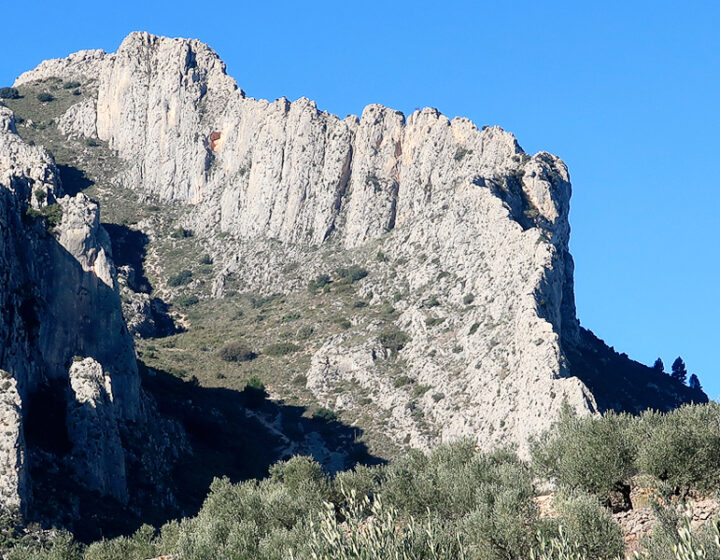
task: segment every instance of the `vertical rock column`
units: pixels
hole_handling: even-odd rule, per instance
[[[67,404],[67,421],[68,435],[73,448],[74,466],[79,479],[87,487],[126,502],[128,497],[127,492],[124,454],[121,442],[110,377],[104,373],[100,364],[91,358],[87,358],[81,361],[74,361],[69,371],[70,391]]]
[[[18,508],[21,512],[25,509],[28,483],[25,444],[21,427],[22,421],[22,405],[17,386],[17,381],[6,371],[0,369],[0,502],[5,508],[12,509]]]

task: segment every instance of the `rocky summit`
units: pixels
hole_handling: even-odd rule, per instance
[[[424,449],[469,436],[484,450],[511,443],[524,453],[530,438],[548,428],[565,407],[583,416],[608,411],[668,410],[688,401],[707,402],[706,395],[612,350],[578,323],[573,294],[573,261],[568,248],[571,186],[566,164],[549,153],[526,154],[511,133],[425,108],[407,116],[377,104],[344,119],[322,111],[310,99],[258,101],[239,89],[214,51],[199,41],[132,33],[113,54],[90,50],[46,62],[19,77],[0,111],[0,369],[2,373],[2,504],[53,517],[54,512],[32,500],[39,490],[56,486],[53,469],[77,486],[126,504],[184,508],[178,486],[207,483],[168,475],[180,463],[187,478],[197,469],[241,478],[254,457],[280,458],[299,453],[312,454],[331,472],[361,461],[387,459],[411,447]]]

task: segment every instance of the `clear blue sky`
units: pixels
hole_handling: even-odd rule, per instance
[[[408,113],[417,107],[433,106],[450,116],[463,115],[480,125],[495,124],[515,133],[526,152],[545,150],[560,155],[569,166],[574,187],[571,216],[577,304],[580,322],[619,350],[649,365],[660,355],[667,366],[680,354],[715,400],[720,394],[718,279],[720,275],[720,192],[717,171],[720,148],[720,8],[716,2],[526,2],[390,2],[298,2],[186,1],[162,2],[129,0],[121,2],[8,2],[2,8],[6,31],[0,62],[0,85],[9,85],[18,74],[43,60],[90,47],[114,51],[127,33],[137,29],[170,36],[195,37],[211,45],[227,63],[229,72],[251,97],[306,97],[316,100],[320,108],[339,114],[360,113],[365,104],[378,102]]]

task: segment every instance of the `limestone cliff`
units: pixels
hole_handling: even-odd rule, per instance
[[[378,306],[393,299],[392,330],[380,319],[326,340],[312,355],[305,384],[323,404],[342,411],[359,407],[359,395],[339,390],[349,384],[371,396],[386,431],[396,442],[423,447],[469,434],[484,448],[508,442],[524,447],[529,437],[548,427],[565,403],[582,415],[611,408],[637,410],[649,405],[668,408],[698,396],[668,379],[650,379],[645,369],[629,380],[621,372],[636,367],[625,358],[613,363],[616,355],[578,326],[573,295],[573,261],[568,249],[570,184],[567,168],[559,158],[546,153],[526,154],[512,135],[495,126],[479,128],[465,118],[449,119],[433,109],[423,109],[408,116],[378,105],[369,105],[359,117],[342,118],[320,111],[309,99],[265,101],[248,98],[225,73],[225,65],[209,47],[197,41],[132,33],[113,54],[89,51],[46,63],[17,79],[16,86],[55,76],[96,81],[97,98],[71,107],[57,125],[68,136],[98,136],[126,162],[122,182],[141,198],[188,208],[180,223],[196,233],[219,264],[212,296],[222,297],[230,283],[244,290],[266,293],[304,290],[308,279],[329,271],[330,263],[362,265],[370,275],[357,283],[362,305]],[[289,262],[300,272],[294,275],[281,272]]]
[[[140,387],[132,339],[125,328],[107,234],[99,225],[98,206],[83,195],[64,196],[53,159],[43,148],[26,145],[16,133],[13,114],[0,106],[0,318],[0,369],[2,373],[3,440],[0,444],[4,464],[2,505],[26,509],[32,498],[30,475],[33,449],[58,452],[68,438],[72,446],[71,461],[78,467],[80,478],[88,487],[123,498],[126,494],[122,447],[117,436],[117,421],[136,421],[141,415]],[[72,361],[88,357],[82,364],[94,364],[104,388],[88,386],[78,364]],[[95,460],[104,464],[93,466]],[[98,445],[103,451],[98,457]],[[106,468],[111,462],[116,468]]]

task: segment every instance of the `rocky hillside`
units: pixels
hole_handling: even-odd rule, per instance
[[[194,388],[241,390],[248,380],[264,385],[279,408],[242,411],[273,435],[278,456],[312,452],[332,471],[352,463],[347,454],[317,435],[317,424],[303,426],[282,406],[316,409],[316,417],[358,427],[355,433],[377,456],[388,457],[409,446],[425,448],[470,435],[482,449],[512,442],[524,450],[528,438],[549,427],[565,404],[582,415],[607,410],[669,409],[689,400],[706,401],[706,396],[618,354],[578,325],[573,294],[573,261],[568,249],[570,184],[566,165],[550,153],[526,154],[512,135],[495,126],[479,128],[465,118],[448,119],[432,108],[405,115],[375,104],[345,119],[320,111],[309,99],[268,101],[249,98],[225,72],[225,65],[211,49],[198,41],[132,33],[112,55],[92,50],[45,62],[16,80],[17,97],[5,100],[0,140],[1,256],[8,278],[0,284],[2,353],[0,367],[7,372],[5,404],[13,429],[0,448],[8,465],[5,503],[19,503],[26,492],[24,411],[30,395],[60,379],[68,406],[68,445],[93,461],[75,464],[90,487],[127,500],[118,424],[141,418],[142,401],[132,339],[120,313],[121,307],[152,385],[168,374]],[[100,201],[106,225],[100,228],[96,201]],[[166,406],[167,414],[182,417],[176,406]],[[198,446],[205,432],[193,424]],[[244,350],[228,354],[228,342]],[[112,245],[120,277],[110,259]]]

